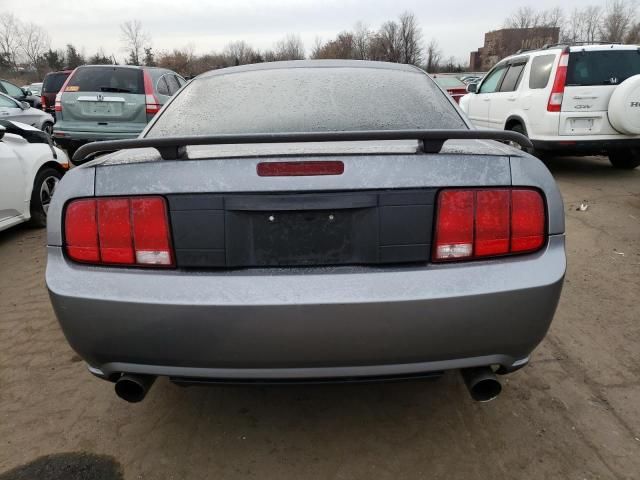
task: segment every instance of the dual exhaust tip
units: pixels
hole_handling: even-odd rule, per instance
[[[499,381],[491,368],[487,367],[475,367],[460,370],[465,384],[473,400],[480,402],[487,402],[493,400],[500,394],[502,387]],[[156,377],[151,375],[123,374],[116,382],[115,389],[117,396],[130,403],[137,403],[142,401],[155,381]]]

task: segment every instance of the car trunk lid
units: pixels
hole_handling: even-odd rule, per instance
[[[149,152],[139,152],[139,161],[125,161],[136,156],[136,151],[123,151],[96,163],[96,195],[162,194],[167,198],[177,265],[182,268],[286,267],[425,263],[430,259],[434,204],[438,188],[446,186],[511,185],[509,159],[506,148],[490,142],[450,142],[440,154],[417,153],[417,142],[350,142],[346,144],[308,144],[190,147],[190,156],[196,155],[202,159],[150,161]],[[325,175],[259,176],[260,164],[338,162],[345,167]]]

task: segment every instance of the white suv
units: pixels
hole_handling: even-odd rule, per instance
[[[526,134],[531,140],[537,153],[551,152],[573,154],[607,154],[613,167],[631,169],[640,165],[640,47],[635,45],[601,44],[552,46],[516,54],[501,61],[485,76],[482,82],[468,86],[469,94],[460,99],[460,106],[477,127],[511,130]]]

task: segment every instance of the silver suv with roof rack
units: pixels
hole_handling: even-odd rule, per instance
[[[476,126],[518,132],[528,136],[534,145],[534,152],[539,155],[547,153],[588,155],[607,154],[613,167],[631,169],[640,165],[640,46],[610,43],[577,43],[569,45],[550,45],[535,51],[522,51],[499,62],[480,83],[468,86],[469,94],[461,99],[460,106]]]

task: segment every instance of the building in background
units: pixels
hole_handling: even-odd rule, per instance
[[[547,44],[555,44],[559,42],[560,31],[560,27],[537,27],[533,28],[515,28],[503,29],[489,32],[485,34],[484,46],[471,53],[470,58],[470,70],[486,72],[501,59],[515,53],[519,50],[527,50],[539,48]]]

